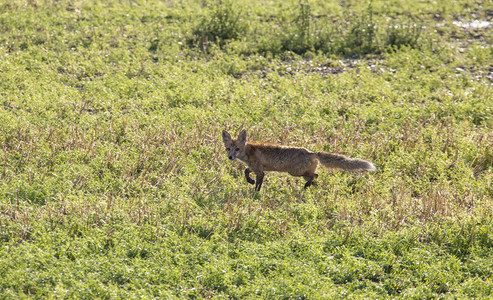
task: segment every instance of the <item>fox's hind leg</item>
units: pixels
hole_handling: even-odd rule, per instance
[[[305,189],[311,186],[312,185],[317,186],[317,183],[313,181],[318,177],[318,174],[314,173],[310,175],[306,175],[302,177],[307,181],[304,186]]]
[[[306,167],[308,167],[302,176],[306,181],[304,188],[305,189],[311,186],[312,185],[316,186],[317,185],[314,181],[318,176],[316,172],[318,165],[318,161],[315,156],[311,156],[309,165]]]
[[[251,184],[255,184],[255,180],[252,179],[249,174],[252,172],[249,168],[246,168],[245,171],[245,175],[247,182]]]

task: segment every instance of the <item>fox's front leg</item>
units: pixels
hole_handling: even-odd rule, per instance
[[[245,175],[247,182],[251,184],[255,184],[255,180],[252,179],[249,174],[251,173],[251,170],[247,167],[245,170]]]
[[[259,192],[261,188],[264,176],[264,172],[259,172],[261,173],[257,173],[256,177],[255,188],[256,191]]]
[[[255,186],[255,191],[259,192],[261,188],[264,176],[265,175],[263,166],[259,163],[255,161],[251,162],[250,160],[247,170],[246,169],[245,174],[253,171],[256,175]]]

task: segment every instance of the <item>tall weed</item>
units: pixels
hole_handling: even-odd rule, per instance
[[[342,44],[339,51],[345,55],[363,55],[373,53],[377,53],[380,51],[379,42],[377,34],[377,23],[374,21],[372,5],[370,1],[366,13],[361,16],[361,17],[346,24],[347,28],[345,30]]]
[[[348,56],[362,56],[370,54],[378,54],[385,48],[399,48],[403,46],[417,47],[422,28],[403,17],[393,20],[391,25],[386,25],[386,20],[375,16],[372,2],[369,3],[365,11],[360,15],[355,15],[347,8],[340,16],[324,14],[315,16],[312,11],[312,4],[301,0],[296,6],[288,7],[287,12],[272,16],[259,24],[248,26],[242,15],[233,7],[231,2],[220,2],[213,8],[209,8],[206,14],[196,26],[188,43],[193,46],[199,46],[203,51],[209,49],[211,43],[215,43],[221,48],[238,40],[243,40],[247,44],[240,50],[250,54],[260,53],[258,54],[283,55],[290,52],[302,55],[310,52]]]
[[[283,28],[280,37],[282,46],[281,51],[291,51],[295,53],[302,54],[314,49],[312,31],[311,25],[313,16],[312,17],[310,4],[300,1],[297,11],[294,16],[289,16],[281,27]]]
[[[420,38],[423,28],[423,26],[412,22],[406,21],[393,20],[387,27],[384,45],[385,47],[396,48],[400,48],[404,46],[415,47],[419,45],[418,39]]]
[[[247,30],[247,26],[243,19],[241,14],[235,7],[232,1],[227,1],[219,0],[213,4],[208,9],[200,21],[195,27],[192,32],[193,36],[189,40],[190,45],[198,45],[202,50],[207,51],[210,43],[215,43],[222,47],[230,40],[241,38],[243,38]]]

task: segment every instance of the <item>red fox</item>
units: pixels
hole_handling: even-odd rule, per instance
[[[319,175],[315,173],[319,163],[328,168],[335,168],[347,171],[376,171],[375,166],[370,162],[360,159],[349,158],[343,155],[325,152],[313,152],[301,147],[289,147],[272,144],[260,143],[247,143],[247,135],[246,130],[242,130],[239,134],[237,139],[232,139],[231,135],[226,131],[222,131],[222,138],[226,149],[227,155],[230,160],[238,159],[245,163],[247,167],[244,172],[247,182],[251,184],[255,184],[255,190],[260,191],[265,173],[265,171],[269,171],[286,172],[293,176],[302,176],[306,181],[304,187],[305,189],[312,185],[317,185],[314,181]],[[253,180],[250,176],[251,171],[256,174],[256,180]]]

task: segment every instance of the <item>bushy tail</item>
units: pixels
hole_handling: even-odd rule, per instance
[[[376,171],[376,167],[370,162],[360,159],[354,158],[350,158],[343,155],[333,153],[323,152],[315,153],[320,163],[324,166],[328,168],[335,168],[347,171]]]

